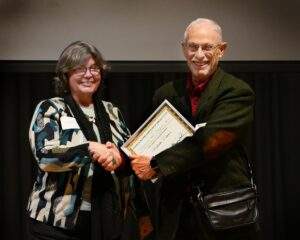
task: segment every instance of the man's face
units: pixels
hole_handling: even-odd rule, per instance
[[[226,47],[226,43],[222,42],[220,36],[213,28],[210,24],[204,24],[193,25],[189,30],[187,36],[186,40],[182,46],[184,55],[187,61],[187,64],[192,74],[192,80],[195,86],[201,82],[205,81],[211,77],[211,76],[216,70],[219,60],[223,55],[224,51]]]

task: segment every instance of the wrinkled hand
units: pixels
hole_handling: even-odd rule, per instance
[[[105,145],[106,145],[107,149],[109,149],[111,151],[116,162],[117,167],[116,168],[120,166],[124,163],[124,160],[121,154],[121,153],[118,148],[115,144],[108,141]]]
[[[156,176],[156,172],[151,168],[150,163],[152,157],[147,156],[143,155],[133,155],[131,158],[131,165],[133,170],[139,179],[144,181],[149,180],[155,177]]]
[[[88,147],[91,156],[94,161],[98,163],[107,171],[113,171],[119,167],[122,164],[123,160],[119,151],[116,146],[113,143],[109,142],[105,143],[107,144],[103,144],[96,142],[90,142],[89,145],[89,149]]]

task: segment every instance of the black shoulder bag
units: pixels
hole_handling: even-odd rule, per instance
[[[253,179],[251,165],[248,159],[248,169],[251,181],[251,186],[230,191],[222,192],[211,194],[204,195],[199,186],[193,186],[192,200],[196,208],[196,209],[200,211],[200,216],[204,217],[213,230],[226,230],[236,228],[253,224],[258,221],[258,198],[257,189]]]

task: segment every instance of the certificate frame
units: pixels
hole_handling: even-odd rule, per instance
[[[149,155],[153,156],[187,137],[194,135],[195,129],[180,113],[168,100],[164,100],[159,106],[146,120],[134,133],[123,145],[121,148],[129,157],[136,154]],[[160,135],[158,126],[162,126],[163,130],[166,135],[163,139],[167,141],[162,143],[162,139],[159,139],[161,135]],[[145,149],[142,147],[145,146]]]

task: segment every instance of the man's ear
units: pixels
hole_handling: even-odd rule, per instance
[[[186,50],[184,42],[181,42],[182,51],[185,58],[186,60],[187,58],[187,50]]]
[[[219,51],[219,56],[220,58],[224,56],[225,50],[226,50],[228,45],[227,42],[222,42],[219,48],[220,52]]]

